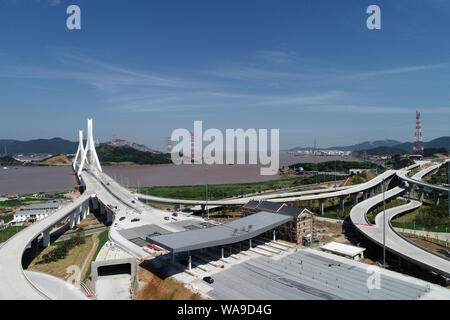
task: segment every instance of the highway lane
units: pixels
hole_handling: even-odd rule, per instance
[[[391,224],[391,220],[396,216],[419,208],[423,204],[419,201],[415,200],[409,200],[407,204],[396,207],[386,210],[386,249],[406,259],[414,262],[428,269],[444,275],[450,278],[450,259],[440,256],[433,252],[420,247],[402,236],[394,230]],[[359,226],[361,232],[381,246],[383,245],[383,213],[379,213],[375,219],[375,225],[369,226]]]
[[[294,197],[292,192],[288,193],[282,193],[275,195],[268,195],[234,199],[216,200],[212,201],[196,200],[185,200],[152,196],[147,195],[137,194],[137,198],[148,201],[154,201],[159,203],[176,204],[201,205],[242,205],[251,200],[265,200],[273,202],[288,202],[314,200],[321,200],[336,197],[346,196],[366,191],[375,187],[381,183],[382,181],[390,178],[395,175],[396,171],[394,170],[389,170],[367,182],[349,187],[331,188],[319,190],[312,190],[297,192],[295,192]]]
[[[421,187],[424,187],[432,189],[437,191],[444,192],[448,192],[449,188],[442,186],[432,184],[421,181],[422,178],[426,175],[438,169],[442,164],[437,164],[439,165],[433,165],[419,172],[412,177],[408,177],[407,174],[408,171],[404,170],[400,170],[397,172],[397,176],[401,179],[407,181],[408,183],[417,185]]]

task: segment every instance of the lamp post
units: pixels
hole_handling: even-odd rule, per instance
[[[334,186],[336,192],[336,174],[337,176],[336,169],[336,158],[334,161],[334,169],[335,177]]]

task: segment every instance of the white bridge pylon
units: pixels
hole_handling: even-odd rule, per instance
[[[83,143],[83,131],[81,130],[79,130],[79,143],[77,152],[73,162],[73,167],[74,171],[78,171],[78,169],[82,159],[85,152],[85,149]]]
[[[82,132],[81,135],[81,139],[80,141],[81,147],[79,147],[81,156],[81,161],[78,170],[78,175],[80,175],[87,164],[91,169],[95,169],[102,173],[102,169],[95,149],[95,145],[93,135],[93,120],[88,118],[87,123],[87,138],[86,147],[82,151]],[[74,165],[75,167],[77,158],[75,158]],[[78,156],[78,151],[77,154]]]

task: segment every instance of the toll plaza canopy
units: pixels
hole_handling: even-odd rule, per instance
[[[263,233],[287,222],[294,218],[288,215],[273,213],[262,211],[231,222],[207,228],[179,232],[161,235],[157,235],[146,238],[147,242],[152,243],[161,247],[174,253],[181,252],[190,251],[198,249],[211,247],[230,244],[253,238]]]

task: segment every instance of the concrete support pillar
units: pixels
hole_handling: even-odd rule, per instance
[[[221,251],[221,258],[224,259],[224,249],[222,246]]]
[[[175,263],[175,253],[172,251],[171,259],[172,263]]]
[[[252,246],[252,239],[249,239],[249,247],[251,250]]]
[[[375,192],[374,188],[371,188],[369,192],[370,192],[370,197],[373,197],[375,193]]]
[[[414,197],[414,185],[411,185],[409,189],[409,195],[411,198]]]
[[[86,218],[89,213],[89,204],[90,203],[86,202],[83,204],[82,211],[82,219],[86,219]]]
[[[113,219],[113,215],[111,210],[109,209],[107,209],[107,218],[106,222],[108,223],[112,223]]]
[[[105,210],[105,205],[100,203],[99,205],[100,207],[100,214],[102,214],[102,215],[106,213]]]
[[[44,247],[48,247],[50,244],[50,229],[43,231],[43,245]]]
[[[345,203],[344,202],[345,197],[343,196],[341,196],[340,199],[340,209],[343,210],[344,210]]]
[[[436,205],[438,205],[440,201],[440,198],[439,193],[440,192],[436,191],[434,193],[434,201]]]
[[[363,194],[363,200],[367,200],[368,196],[368,192],[366,191],[364,191]]]
[[[273,241],[276,241],[276,231],[274,228],[273,233]]]
[[[424,191],[423,187],[419,187],[418,197],[419,201],[423,201],[424,197]]]
[[[80,223],[81,219],[82,212],[78,210],[77,209],[74,213],[75,217],[75,222],[77,226]]]
[[[69,217],[69,228],[72,229],[75,225],[75,212],[74,212],[70,214]]]
[[[324,201],[325,200],[321,199],[319,201],[319,207],[320,213],[323,217],[324,213]]]
[[[357,193],[353,195],[353,201],[354,205],[358,204],[358,193]]]
[[[189,253],[188,262],[188,270],[191,270],[192,266],[191,260],[191,256]]]
[[[173,204],[173,211],[179,211],[179,209],[180,205],[178,204]]]

